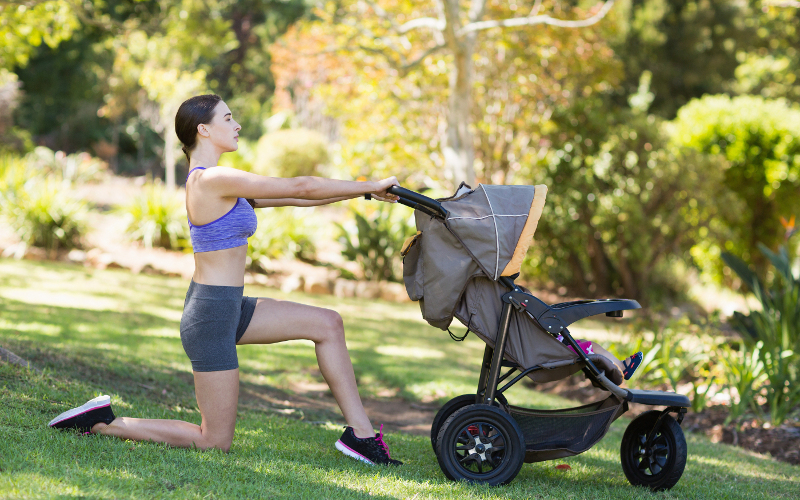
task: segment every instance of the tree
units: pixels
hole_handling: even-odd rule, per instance
[[[447,65],[447,99],[444,111],[446,121],[440,142],[445,170],[452,181],[475,182],[473,124],[472,113],[476,49],[481,33],[496,29],[522,29],[536,25],[575,28],[590,26],[604,18],[614,4],[614,0],[598,4],[588,13],[576,7],[571,13],[578,20],[566,20],[543,14],[543,2],[537,0],[531,9],[520,15],[516,4],[500,7],[501,3],[484,0],[473,0],[468,4],[454,0],[440,0],[431,5],[420,6],[400,0],[389,0],[382,2],[359,0],[352,2],[326,4],[316,14],[336,28],[342,51],[361,54],[364,59],[378,59],[399,76],[409,77],[433,55]],[[495,20],[487,19],[490,12],[509,16]]]
[[[27,64],[32,52],[43,43],[51,48],[55,47],[64,40],[68,39],[78,27],[78,19],[73,11],[71,3],[65,0],[35,1],[12,0],[8,3],[0,4],[0,68],[9,70]]]

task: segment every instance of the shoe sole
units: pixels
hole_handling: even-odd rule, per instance
[[[370,465],[375,465],[374,463],[362,455],[347,446],[339,440],[335,444],[336,449],[348,456],[356,459],[366,463]]]
[[[102,407],[110,406],[110,396],[104,395],[93,399],[81,406],[67,411],[54,418],[48,425],[51,427],[63,421]]]

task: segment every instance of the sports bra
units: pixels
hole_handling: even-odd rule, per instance
[[[191,244],[195,253],[207,252],[232,248],[248,244],[247,239],[255,233],[257,226],[257,219],[253,207],[243,198],[238,198],[234,207],[221,217],[209,223],[201,225],[193,225],[189,220]],[[192,172],[199,169],[207,169],[203,167],[197,167],[190,170],[187,176],[187,181]]]

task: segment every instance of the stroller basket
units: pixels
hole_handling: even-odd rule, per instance
[[[534,462],[576,455],[588,450],[605,435],[611,423],[624,412],[623,405],[616,397],[612,396],[604,400],[575,408],[552,410],[538,410],[509,406],[509,412],[522,430],[526,446],[526,462]]]

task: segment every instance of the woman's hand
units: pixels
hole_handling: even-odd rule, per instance
[[[399,200],[398,196],[388,193],[388,189],[393,186],[400,186],[395,176],[392,177],[376,182],[376,189],[370,193],[373,198],[385,202],[395,203]]]

